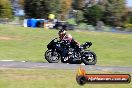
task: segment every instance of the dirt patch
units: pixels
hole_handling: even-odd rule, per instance
[[[0,40],[11,40],[13,38],[10,37],[0,36]]]

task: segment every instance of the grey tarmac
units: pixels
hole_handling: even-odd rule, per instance
[[[55,63],[41,62],[33,62],[19,61],[0,61],[0,67],[3,68],[21,68],[34,69],[32,68],[37,69],[46,69],[44,68],[51,69],[58,69],[62,70],[60,69],[65,70],[77,70],[79,68],[80,64],[73,64],[59,63]],[[132,67],[115,66],[105,66],[91,65],[85,65],[83,64],[81,65],[85,70],[90,71],[108,71],[112,72],[110,71],[115,72],[132,72]]]

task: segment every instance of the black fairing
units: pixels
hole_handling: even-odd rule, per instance
[[[53,49],[55,47],[53,45],[55,44],[54,40],[52,40],[47,46],[48,49]]]
[[[57,41],[55,40],[57,39],[53,39],[47,46],[48,50],[49,49],[55,50],[60,53],[62,50],[63,49],[64,49],[62,45],[62,44]]]

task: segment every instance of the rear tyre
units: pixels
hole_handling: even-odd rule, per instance
[[[83,63],[86,65],[95,65],[97,61],[96,57],[97,59],[97,57],[95,53],[91,51],[85,51],[81,58]]]
[[[45,53],[45,59],[50,63],[58,63],[60,60],[60,54],[55,51],[51,50],[47,50]]]

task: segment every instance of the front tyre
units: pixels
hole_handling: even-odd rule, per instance
[[[45,53],[45,59],[50,63],[58,63],[60,60],[60,54],[58,52],[51,50],[47,50]]]
[[[86,65],[95,65],[97,61],[96,57],[97,57],[95,53],[91,51],[85,51],[82,56],[81,58],[83,63]]]

